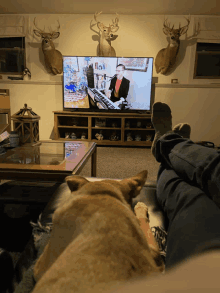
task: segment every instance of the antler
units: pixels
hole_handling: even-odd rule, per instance
[[[33,22],[35,26],[40,33],[45,33],[45,31],[40,29],[40,28],[37,27],[36,22],[35,24],[36,16],[34,19],[34,22]]]
[[[52,33],[59,32],[60,26],[59,20],[57,20],[58,24],[57,30],[52,30],[50,26],[49,28],[51,34]],[[45,33],[45,27],[44,30],[41,29],[37,27],[35,20],[36,20],[36,16],[34,19],[34,22],[33,22],[35,26],[40,33]]]
[[[102,11],[98,13],[97,12],[95,13],[94,18],[96,22],[96,24],[100,23],[101,22],[97,21],[97,16],[101,14],[102,12]]]
[[[113,27],[118,27],[119,18],[119,14],[117,13],[116,12],[116,16],[115,20],[112,20],[112,23],[114,24],[108,26]],[[97,20],[97,18],[102,12],[102,11],[98,13],[97,12],[94,14],[94,18],[96,22],[97,26],[100,22]]]
[[[52,29],[50,26],[49,29],[51,34],[56,33],[54,32],[59,32],[60,26],[59,20],[57,20],[58,23],[57,30],[52,30]]]
[[[109,26],[114,27],[118,27],[119,18],[119,14],[117,13],[116,12],[116,16],[115,20],[112,20],[112,22],[113,24]]]
[[[187,21],[187,25],[186,25],[182,27],[181,26],[179,23],[179,30],[183,31],[185,27],[186,29],[187,27],[187,30],[183,32],[186,33],[187,32],[190,22],[190,14],[188,18],[184,17]]]
[[[167,19],[165,19],[163,24],[164,28],[169,29],[170,30],[174,28],[174,26],[174,24],[172,28],[170,28],[170,23],[167,22]]]
[[[201,31],[201,27],[199,21],[196,25],[196,22],[194,25],[193,34],[192,35],[187,37],[186,39],[189,40],[196,38],[200,33]]]
[[[190,15],[188,18],[184,17],[187,21],[187,25],[186,25],[182,27],[181,28],[181,23],[179,23],[179,27],[178,29],[181,33],[182,31],[181,35],[186,33],[188,29],[190,22]],[[167,22],[167,19],[165,19],[163,24],[164,28],[170,31],[174,29],[174,24],[171,29],[170,25],[171,24]],[[184,29],[187,28],[186,30]]]

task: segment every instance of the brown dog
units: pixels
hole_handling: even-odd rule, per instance
[[[155,260],[158,256],[159,252],[152,251],[143,232],[140,227],[137,219],[131,209],[130,204],[133,198],[139,194],[147,178],[147,171],[143,171],[131,178],[120,181],[110,180],[106,180],[95,182],[90,182],[86,179],[80,176],[67,176],[66,181],[71,191],[71,196],[61,198],[53,215],[53,228],[50,240],[46,246],[34,269],[34,276],[37,283],[33,293],[40,292],[72,292],[76,293],[97,292],[103,292],[126,281],[133,280],[133,278],[161,272],[163,268],[157,265]]]

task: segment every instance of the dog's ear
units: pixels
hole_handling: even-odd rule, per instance
[[[69,188],[71,192],[75,191],[79,189],[84,185],[89,182],[88,180],[81,176],[75,175],[71,175],[73,176],[68,176],[65,178],[65,182],[66,181]]]
[[[124,196],[128,203],[131,203],[131,199],[135,197],[139,194],[141,190],[144,185],[147,178],[148,172],[149,171],[145,170],[130,178],[124,179],[120,182],[124,188]]]
[[[137,196],[140,192],[145,183],[146,180],[148,175],[148,171],[146,170],[143,171],[132,177],[128,179],[128,183],[135,192],[135,196]]]

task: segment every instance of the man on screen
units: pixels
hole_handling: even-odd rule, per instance
[[[119,64],[116,68],[116,75],[112,78],[109,89],[108,94],[108,98],[110,98],[112,102],[116,103],[121,109],[125,109],[124,108],[126,104],[126,99],[129,91],[130,81],[124,77],[125,66],[121,64]]]

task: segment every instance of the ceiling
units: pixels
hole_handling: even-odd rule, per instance
[[[147,14],[162,15],[160,14],[171,15],[220,15],[220,0],[36,0],[0,0],[0,14],[93,14],[97,11],[103,11],[104,14],[112,14],[116,12],[120,14],[137,14],[135,15]]]

